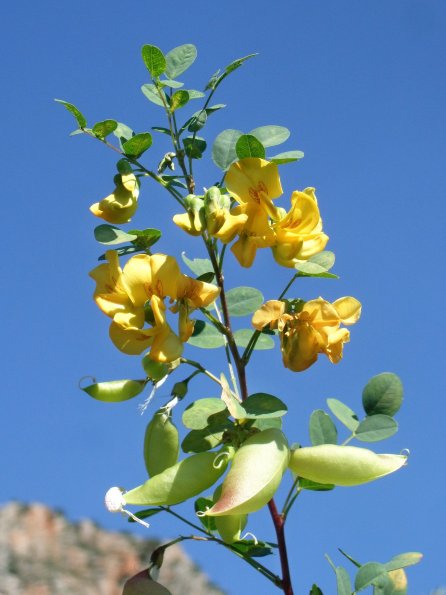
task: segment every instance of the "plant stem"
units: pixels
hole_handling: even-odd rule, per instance
[[[268,507],[272,518],[276,533],[280,557],[282,573],[282,589],[285,595],[293,595],[293,591],[289,567],[285,534],[285,521],[282,515],[278,511],[273,498],[268,504]]]
[[[213,374],[205,368],[198,362],[185,358],[181,358],[181,362],[184,363],[188,364],[196,368],[200,372],[206,375],[215,382],[221,386],[221,383],[219,379]]]

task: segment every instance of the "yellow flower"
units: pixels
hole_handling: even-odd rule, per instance
[[[291,197],[291,210],[278,220],[273,226],[276,236],[276,244],[272,249],[274,257],[279,264],[292,268],[297,262],[305,260],[324,249],[329,239],[327,235],[322,232],[322,224],[314,188],[307,188],[302,191],[294,191]]]
[[[167,362],[178,358],[182,350],[182,343],[188,340],[193,331],[193,322],[189,320],[189,314],[193,309],[207,306],[218,297],[219,288],[211,284],[195,280],[181,273],[177,262],[173,257],[162,254],[147,255],[143,254],[133,256],[121,270],[116,251],[107,251],[106,256],[108,262],[95,268],[89,275],[97,282],[94,297],[99,308],[113,320],[110,329],[111,340],[123,352],[134,355],[139,354],[150,347],[150,357],[157,361]],[[173,332],[166,320],[164,299],[169,297],[171,302],[176,302],[170,309],[174,312],[180,311],[179,324],[180,338]],[[147,310],[151,315],[149,318],[153,328],[144,328]]]
[[[275,235],[268,218],[275,220],[279,218],[279,211],[271,201],[282,194],[282,188],[278,171],[277,165],[259,158],[246,158],[232,164],[225,177],[225,183],[229,193],[240,205],[231,210],[231,214],[235,216],[246,215],[246,221],[242,229],[238,232],[240,236],[231,249],[242,267],[250,267],[253,262],[258,248],[271,247],[275,242]]]
[[[277,328],[280,332],[281,348],[284,366],[294,371],[302,371],[308,368],[317,360],[319,353],[325,353],[332,363],[337,363],[341,360],[343,352],[343,344],[349,341],[350,335],[348,330],[340,327],[342,323],[346,325],[354,324],[359,319],[361,312],[361,303],[353,297],[342,297],[331,304],[322,298],[318,298],[305,303],[299,312],[287,313],[285,303],[277,300],[267,301],[254,315],[252,321],[253,327],[260,331],[268,325],[272,328]]]
[[[112,193],[97,203],[95,203],[90,207],[90,211],[96,216],[101,218],[110,223],[120,224],[129,222],[136,211],[137,207],[137,201],[139,194],[139,186],[136,178],[133,173],[120,176],[116,176],[116,187]]]
[[[226,194],[221,194],[220,189],[214,186],[208,189],[204,198],[204,207],[207,231],[211,236],[221,240],[225,244],[233,240],[236,235],[242,230],[248,218],[247,214],[234,214],[230,212],[230,197]]]
[[[175,224],[192,236],[199,236],[202,232],[204,228],[203,205],[203,199],[194,195],[189,195],[183,200],[187,209],[186,213],[174,215],[173,220]]]

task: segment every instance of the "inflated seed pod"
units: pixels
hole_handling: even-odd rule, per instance
[[[228,515],[215,517],[215,523],[217,531],[224,542],[231,544],[240,539],[241,533],[244,529],[246,527],[248,516],[247,514],[235,514],[233,515]],[[222,490],[222,484],[214,491],[213,499],[215,503],[220,498]]]
[[[169,590],[160,584],[152,580],[150,577],[148,569],[146,569],[127,580],[124,586],[122,595],[171,595]]]
[[[221,516],[239,514],[247,514],[259,510],[272,498],[280,483],[283,475],[288,465],[289,455],[289,447],[285,436],[278,428],[270,428],[253,435],[244,442],[235,455],[230,470],[223,483],[221,497],[205,514],[211,516]]]
[[[144,459],[147,471],[150,477],[152,477],[175,465],[178,461],[179,447],[179,437],[177,428],[173,423],[170,415],[162,410],[158,410],[155,414],[146,429],[144,441]]]
[[[289,465],[290,469],[299,476],[320,483],[344,486],[352,486],[369,482],[396,471],[404,465],[407,459],[407,455],[377,454],[368,449],[351,446],[341,446],[330,444],[324,444],[315,446],[301,448],[292,452]]]
[[[135,505],[172,505],[177,504],[199,494],[213,485],[224,472],[230,459],[233,455],[233,448],[226,447],[217,453],[213,452],[204,452],[192,455],[151,478],[143,484],[125,493],[123,497],[126,504]]]

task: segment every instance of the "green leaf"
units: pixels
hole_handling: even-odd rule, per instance
[[[360,567],[358,571],[355,578],[355,591],[360,591],[373,584],[374,581],[381,575],[387,573],[386,567],[382,564],[374,562],[370,562]]]
[[[213,449],[221,443],[223,437],[224,429],[218,430],[214,428],[212,430],[207,428],[202,430],[193,430],[188,433],[183,440],[181,446],[182,450],[187,453],[191,452],[195,453],[204,452]]]
[[[263,304],[264,298],[263,294],[256,288],[244,286],[241,286],[230,290],[226,294],[227,307],[231,316],[245,316],[254,312]]]
[[[121,402],[133,398],[142,392],[146,384],[146,380],[118,380],[93,384],[81,389],[95,399],[106,402]]]
[[[127,241],[132,241],[136,239],[136,235],[130,234],[132,233],[127,233],[116,227],[108,224],[101,224],[94,229],[94,235],[96,240],[101,243],[107,245],[112,245],[119,244],[123,243]]]
[[[118,172],[122,175],[127,175],[133,172],[133,170],[132,166],[128,160],[124,158],[123,158],[118,161],[116,165]]]
[[[373,595],[398,595],[398,591],[395,591],[394,586],[389,574],[382,574],[373,581]]]
[[[334,416],[350,430],[353,432],[358,428],[359,422],[357,415],[352,410],[339,400],[332,398],[327,399],[327,404]]]
[[[238,140],[243,134],[241,131],[233,129],[226,129],[217,136],[212,147],[212,159],[216,166],[225,171],[226,171],[233,162],[237,160],[237,155],[235,147]]]
[[[389,562],[385,563],[386,571],[391,571],[407,567],[419,563],[423,557],[423,554],[419,552],[406,552],[398,555],[392,558]]]
[[[332,279],[339,279],[339,276],[328,272],[316,274],[309,274],[301,272],[298,272],[297,275],[299,277],[323,278]]]
[[[362,565],[351,556],[344,551],[340,548],[338,548],[339,552],[345,557],[358,568],[360,568]]]
[[[172,88],[180,88],[184,86],[184,82],[183,84],[182,82],[170,79],[164,79],[159,81],[159,82],[162,86],[166,86]]]
[[[115,131],[118,125],[118,122],[114,120],[109,119],[97,123],[93,126],[92,131],[94,135],[101,139],[103,139],[110,134]]]
[[[200,430],[217,424],[218,425],[228,417],[229,413],[224,402],[218,398],[203,398],[192,403],[184,410],[182,417],[183,424],[190,429]]]
[[[299,478],[299,486],[304,489],[312,491],[330,491],[335,488],[335,484],[323,484],[309,480],[305,478]]]
[[[150,45],[144,45],[141,51],[143,60],[146,67],[150,73],[153,78],[158,77],[165,72],[166,68],[166,59],[162,51],[158,47]]]
[[[222,334],[213,326],[209,324],[205,323],[203,329],[198,335],[190,337],[187,344],[197,347],[207,349],[211,349],[220,347],[224,346],[224,339]]]
[[[267,542],[256,541],[252,540],[242,540],[231,544],[231,549],[232,549],[240,553],[245,557],[262,557],[273,554],[273,548],[277,547],[276,544],[272,544]]]
[[[196,159],[200,159],[207,146],[206,141],[200,137],[196,136],[194,137],[186,137],[183,139],[184,147],[186,154],[190,157]]]
[[[129,233],[136,236],[136,238],[132,240],[133,244],[140,250],[146,250],[152,246],[161,238],[162,234],[160,230],[153,228],[149,228],[142,230],[130,230]]]
[[[134,136],[130,139],[125,142],[122,147],[124,152],[127,156],[137,158],[145,152],[152,144],[152,137],[150,133],[146,132],[147,133],[141,133]]]
[[[363,391],[362,396],[363,407],[367,415],[383,414],[391,416],[398,412],[401,406],[403,398],[403,389],[402,382],[396,374],[386,372],[375,376],[368,382]]]
[[[258,127],[252,130],[249,134],[255,136],[261,143],[264,147],[268,147],[275,146],[281,144],[287,140],[290,135],[290,131],[286,127],[273,125]]]
[[[282,418],[275,418],[259,418],[251,419],[247,422],[250,428],[256,428],[261,431],[267,429],[271,428],[275,428],[282,429]]]
[[[140,519],[145,519],[155,515],[161,512],[163,512],[163,509],[159,508],[149,508],[151,509],[147,509],[135,512],[134,515],[135,516]],[[130,517],[128,517],[128,522],[132,523],[137,522],[134,518]]]
[[[311,257],[306,261],[296,264],[295,267],[298,270],[309,275],[318,275],[322,273],[325,273],[331,269],[334,264],[335,260],[335,256],[333,252],[327,251],[323,251]]]
[[[204,97],[206,95],[202,92],[197,90],[192,89],[188,89],[189,97],[189,99],[199,99]]]
[[[249,59],[257,55],[257,53],[253,53],[235,60],[228,65],[225,69],[225,71],[224,71],[226,75],[231,73],[237,69],[245,62]]]
[[[55,101],[62,104],[75,118],[78,124],[81,129],[85,128],[87,125],[87,121],[85,117],[76,106],[70,103],[63,100],[57,99],[55,99]]]
[[[200,497],[195,501],[194,505],[195,513],[200,512],[204,512],[212,507],[214,503],[212,499],[208,498]],[[197,515],[201,523],[207,531],[216,531],[215,517],[204,515]]]
[[[378,414],[366,418],[362,421],[360,423],[355,431],[355,436],[358,440],[366,442],[374,442],[383,440],[395,434],[398,429],[398,423],[391,417],[386,415]]]
[[[181,256],[183,261],[196,276],[200,276],[206,273],[213,272],[212,262],[208,259],[204,259],[196,258],[192,260],[186,257],[185,252],[182,252]]]
[[[309,593],[309,595],[323,595],[323,593],[319,587],[315,584],[313,584]]]
[[[240,329],[234,332],[234,337],[236,344],[240,347],[246,348],[251,338],[253,333],[253,329]],[[256,350],[267,350],[275,348],[275,343],[271,336],[265,334],[261,334],[258,338],[254,348]]]
[[[202,110],[198,112],[191,118],[187,127],[188,131],[195,132],[199,130],[205,126],[207,119],[207,110]]]
[[[284,164],[294,162],[303,158],[304,154],[302,151],[295,150],[291,151],[283,152],[272,157],[269,157],[268,160],[279,165],[280,164]]]
[[[174,79],[188,69],[194,62],[197,56],[197,48],[192,44],[185,44],[174,48],[167,53],[165,58],[166,60],[166,73],[170,78]]]
[[[316,410],[311,413],[309,428],[311,441],[313,446],[324,444],[337,444],[337,430],[335,425],[329,415],[322,410]]]
[[[160,106],[164,107],[165,105],[161,97],[164,97],[166,104],[168,103],[165,93],[160,88],[159,91],[154,84],[145,84],[141,86],[141,90],[144,95],[148,99],[153,103]]]
[[[133,245],[129,245],[118,248],[115,249],[119,257],[120,256],[125,256],[136,253],[141,251]],[[98,261],[102,261],[106,260],[106,254],[104,253],[98,257]]]
[[[172,96],[170,102],[170,112],[172,113],[176,110],[186,105],[189,101],[189,95],[188,91],[184,90],[177,90]]]
[[[348,573],[345,568],[339,566],[335,568],[337,587],[337,595],[352,595],[352,589],[351,584],[350,577]]]
[[[235,150],[238,158],[240,159],[253,157],[260,158],[265,158],[265,154],[266,155],[264,146],[262,144],[255,136],[243,134],[238,139],[235,146]]]
[[[253,418],[272,418],[284,416],[288,410],[286,405],[278,398],[272,395],[265,393],[254,393],[247,398],[243,403],[243,407],[246,412],[246,418],[250,419]]]
[[[117,128],[113,131],[113,133],[118,139],[120,144],[121,150],[123,146],[123,145],[127,140],[131,139],[134,135],[134,133],[132,129],[126,125],[118,122]]]
[[[154,126],[150,128],[155,131],[160,132],[169,136],[171,136],[171,131],[167,128],[158,126]]]

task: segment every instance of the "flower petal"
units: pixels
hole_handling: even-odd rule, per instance
[[[356,323],[360,318],[362,306],[360,302],[354,297],[349,296],[337,299],[333,304],[341,320],[344,324],[349,325]]]
[[[262,305],[254,314],[252,318],[252,325],[256,330],[260,331],[269,324],[273,325],[285,312],[285,303],[281,301],[277,300],[269,300]]]

